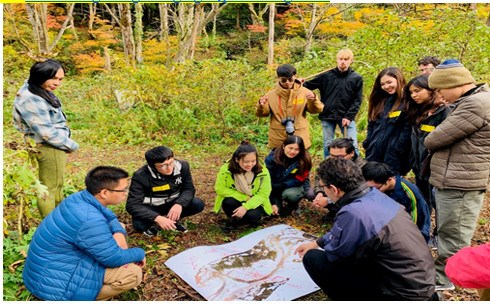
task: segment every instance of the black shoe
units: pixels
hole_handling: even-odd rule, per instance
[[[152,237],[156,235],[161,229],[162,228],[155,226],[153,226],[147,229],[147,230],[143,232],[143,234],[149,237]]]
[[[175,223],[176,229],[177,230],[181,232],[186,233],[188,231],[186,227],[179,222],[177,222]]]
[[[238,224],[236,220],[230,219],[226,221],[225,224],[221,229],[224,233],[229,233],[238,228]]]
[[[440,291],[436,291],[429,300],[430,301],[443,301],[443,295]]]

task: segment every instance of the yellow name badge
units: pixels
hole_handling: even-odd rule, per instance
[[[399,117],[401,113],[401,111],[392,111],[394,112],[390,112],[388,115],[389,118],[392,118]]]
[[[153,192],[161,191],[165,191],[170,189],[170,185],[169,184],[165,184],[165,185],[154,187],[152,189]]]
[[[433,131],[435,128],[435,126],[430,125],[422,124],[420,128],[421,131],[424,131],[429,133]]]
[[[305,102],[305,101],[302,97],[301,99],[299,98],[295,100],[295,103],[298,104],[304,104]]]

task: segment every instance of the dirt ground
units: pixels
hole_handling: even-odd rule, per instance
[[[212,210],[215,198],[214,187],[215,178],[219,168],[224,160],[218,157],[209,157],[201,159],[185,154],[182,158],[191,162],[193,179],[196,187],[196,195],[205,201],[206,206],[203,212],[188,219],[184,219],[184,223],[189,229],[188,233],[172,232],[164,232],[151,238],[135,232],[132,227],[130,217],[121,207],[116,212],[121,221],[127,225],[129,245],[143,247],[147,252],[147,258],[148,264],[144,272],[144,282],[137,290],[119,296],[118,300],[156,300],[161,301],[192,300],[206,300],[163,264],[170,257],[195,246],[221,244],[235,240],[245,233],[247,228],[243,228],[228,234],[221,231],[225,218],[223,214],[215,214]],[[100,163],[108,164],[108,160],[97,156],[102,154],[111,155],[112,165],[120,166],[127,169],[132,167],[137,168],[143,163],[142,152],[136,153],[141,155],[135,155],[134,151],[109,148],[105,151],[89,151],[83,148],[77,153],[70,155],[70,163],[75,165],[68,166],[68,174],[75,171],[79,174]],[[328,230],[329,224],[322,224],[321,217],[325,214],[323,210],[318,210],[310,207],[308,201],[301,201],[301,213],[284,219],[274,218],[264,221],[264,227],[284,223],[308,233],[319,236]],[[490,242],[490,194],[487,193],[485,201],[473,240],[473,245],[481,244]],[[444,300],[453,300],[464,301],[477,300],[478,296],[474,290],[457,288],[455,290],[444,292]],[[328,300],[322,290],[298,299],[309,301]],[[141,146],[140,151],[146,151]]]

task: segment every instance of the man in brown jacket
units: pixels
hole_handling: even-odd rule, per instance
[[[437,283],[436,290],[454,289],[444,272],[446,260],[462,248],[470,245],[489,180],[490,167],[490,90],[486,84],[476,85],[471,73],[457,60],[450,59],[437,66],[429,77],[429,86],[444,98],[449,103],[454,105],[453,109],[444,121],[435,128],[423,142],[432,153],[430,182],[436,189],[435,199],[438,212],[438,257],[436,261]]]
[[[303,87],[301,83],[296,76],[296,70],[292,65],[284,64],[277,68],[278,81],[275,88],[260,98],[256,110],[257,117],[266,117],[270,116],[270,122],[268,138],[268,146],[272,149],[280,147],[287,136],[294,134],[303,138],[307,150],[311,145],[308,121],[306,117],[306,112],[313,114],[322,112],[324,106],[313,92]]]

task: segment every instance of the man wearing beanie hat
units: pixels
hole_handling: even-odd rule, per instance
[[[444,272],[446,260],[462,248],[470,245],[486,190],[489,183],[490,168],[490,91],[487,84],[476,85],[471,73],[458,60],[450,59],[437,66],[429,77],[429,85],[438,94],[454,107],[446,119],[427,136],[423,144],[432,152],[430,182],[436,189],[435,199],[438,213],[438,257],[436,261],[437,279],[437,285],[436,290],[453,289],[454,287]]]

